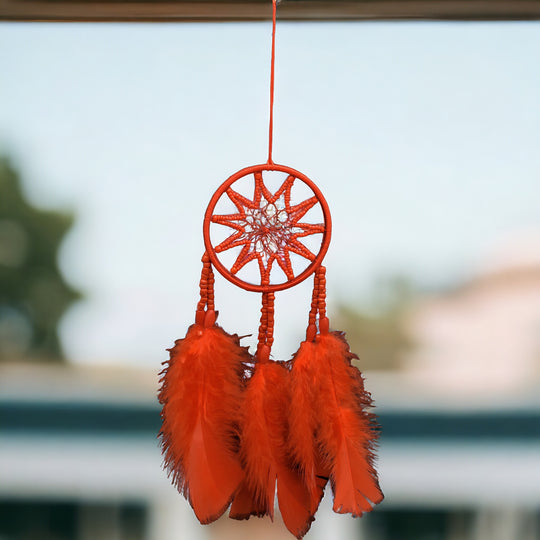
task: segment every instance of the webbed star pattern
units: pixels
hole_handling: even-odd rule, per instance
[[[324,233],[325,228],[323,224],[304,223],[300,222],[307,212],[319,202],[316,195],[295,205],[291,205],[291,192],[296,178],[290,174],[276,192],[272,194],[265,185],[261,172],[254,172],[254,193],[252,201],[229,187],[225,192],[237,209],[237,213],[225,215],[212,215],[211,222],[230,227],[236,231],[214,249],[218,253],[241,246],[240,252],[230,271],[233,275],[250,262],[257,259],[261,277],[261,284],[269,284],[273,264],[276,262],[285,274],[288,280],[292,280],[295,276],[289,253],[294,253],[312,262],[317,256],[297,239],[315,234]]]

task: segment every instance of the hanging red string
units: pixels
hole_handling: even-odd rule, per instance
[[[274,93],[275,71],[275,47],[276,27],[277,5],[277,0],[272,0],[272,34],[271,57],[270,84],[270,96],[269,119],[269,135],[268,164],[273,164],[272,158],[273,142],[273,127],[274,105]]]

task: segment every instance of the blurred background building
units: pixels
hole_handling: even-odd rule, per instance
[[[287,23],[278,27],[275,156],[317,180],[332,206],[335,233],[327,259],[331,326],[345,330],[376,403],[382,430],[378,466],[386,501],[361,520],[333,514],[329,492],[306,539],[433,540],[540,540],[540,79],[535,52],[540,50],[539,23]],[[219,521],[203,528],[162,471],[159,445],[158,371],[173,340],[182,336],[193,317],[202,244],[200,221],[211,193],[232,171],[261,160],[265,148],[267,103],[268,23],[163,25],[31,25],[2,22],[0,26],[0,322],[0,540],[66,540],[273,539],[290,537],[279,520]],[[285,1],[283,19],[351,19],[374,18],[532,19],[540,2],[362,2],[318,3]],[[66,3],[63,18],[56,2],[0,1],[3,19],[125,20],[132,8],[136,20],[150,19],[150,4],[95,3],[94,8]],[[308,284],[277,296],[276,358],[287,359],[295,351],[305,329],[310,290]],[[257,330],[258,300],[218,279],[216,293],[221,322],[227,330],[249,335]],[[247,2],[242,17],[225,1],[210,18],[265,20],[261,2]],[[176,6],[154,3],[157,19],[197,19],[181,1]]]

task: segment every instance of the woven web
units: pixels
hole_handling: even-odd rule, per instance
[[[211,222],[229,227],[234,231],[231,235],[214,248],[217,254],[235,248],[241,248],[229,272],[236,274],[251,261],[257,261],[262,284],[269,284],[273,265],[277,264],[284,273],[288,281],[294,279],[295,273],[291,259],[292,254],[298,255],[310,263],[316,259],[316,255],[298,239],[325,232],[325,226],[321,223],[307,223],[301,221],[309,210],[320,203],[315,195],[295,204],[291,203],[291,194],[296,178],[290,174],[273,194],[266,186],[261,172],[255,172],[253,196],[251,199],[234,190],[231,185],[225,192],[237,211],[231,214],[211,216]]]

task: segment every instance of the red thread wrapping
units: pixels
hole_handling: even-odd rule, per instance
[[[273,292],[264,292],[262,295],[261,317],[259,329],[258,339],[257,358],[259,362],[265,362],[269,360],[270,351],[273,344],[274,338],[273,334],[274,328],[274,306],[275,296]]]

